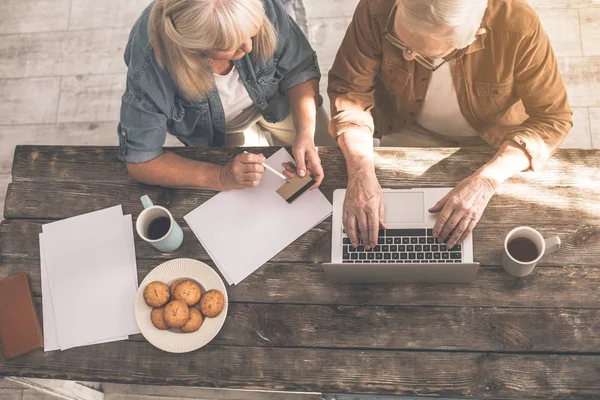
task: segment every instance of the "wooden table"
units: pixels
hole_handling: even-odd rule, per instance
[[[241,283],[229,288],[230,311],[223,329],[211,344],[190,354],[172,355],[154,348],[139,335],[130,340],[49,353],[37,351],[10,361],[0,360],[0,374],[78,380],[236,388],[416,396],[510,398],[600,398],[600,150],[562,150],[540,172],[519,174],[503,185],[491,201],[474,234],[475,260],[482,264],[476,283],[459,285],[339,285],[328,282],[319,263],[330,261],[330,219],[310,231]],[[143,193],[170,209],[183,226],[185,238],[183,245],[175,254],[161,254],[135,236],[140,281],[161,261],[184,256],[212,263],[181,217],[213,196],[214,192],[151,187],[133,182],[116,158],[116,148],[76,147],[17,147],[6,203],[5,218],[0,227],[0,278],[26,271],[30,276],[41,318],[41,299],[38,234],[43,223],[119,204],[135,218],[142,209],[139,199]],[[493,150],[466,149],[385,149],[376,151],[377,173],[384,188],[454,186],[493,156]],[[538,228],[544,236],[559,235],[564,243],[560,251],[544,259],[532,275],[521,279],[510,277],[500,266],[503,237],[517,224]],[[345,164],[338,149],[320,149],[327,176],[322,190],[331,201],[333,189],[346,186]],[[235,154],[235,149],[176,149],[177,154],[222,164]],[[268,156],[275,148],[261,149]]]

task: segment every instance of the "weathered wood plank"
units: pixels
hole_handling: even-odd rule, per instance
[[[69,21],[69,30],[73,30],[101,28],[131,28],[144,9],[148,6],[149,2],[146,0],[136,0],[123,2],[118,0],[106,0],[102,1],[86,0],[72,0],[71,11]]]
[[[261,347],[294,347],[403,350],[436,350],[573,353],[600,354],[600,309],[558,309],[455,307],[346,306],[230,303],[227,319],[222,329],[211,343],[217,345]],[[35,297],[36,304],[41,321],[41,298]],[[146,341],[142,335],[134,335],[129,340]],[[444,335],[440,335],[440,329],[444,329]]]
[[[346,30],[351,20],[351,16],[339,16],[337,12],[335,17],[331,17],[312,20],[309,25],[309,35],[311,44],[318,53],[320,65],[327,66],[332,65],[338,50],[346,32]],[[327,69],[322,69],[323,74],[329,73]]]
[[[565,82],[569,98],[570,105],[576,107],[596,107],[600,106],[600,97],[596,96],[600,89],[600,56],[591,56],[587,57],[558,57],[558,62],[561,74]]]
[[[596,56],[600,55],[600,8],[587,8],[579,10],[581,27],[581,31],[583,51],[583,56]]]
[[[592,136],[592,146],[597,149],[600,148],[600,107],[599,107],[589,109],[590,117],[590,125]]]
[[[600,6],[597,0],[527,0],[536,10],[540,9],[553,8],[585,8],[596,7]]]
[[[69,122],[111,121],[119,119],[119,112],[121,104],[121,98],[125,89],[125,73],[120,74],[94,75],[85,75],[67,76],[62,79],[60,102],[57,115],[57,122],[63,123]]]
[[[539,9],[537,12],[541,22],[549,37],[556,56],[561,57],[571,57],[582,56],[582,41],[580,31],[579,9]]]
[[[60,78],[54,78],[7,79],[0,79],[0,114],[2,117],[0,124],[8,124],[13,125],[39,123],[52,123],[56,121],[56,111],[58,103],[60,84]],[[35,107],[31,105],[34,98],[35,100]]]
[[[585,107],[573,107],[573,119],[574,125],[561,147],[562,149],[570,148],[589,149],[593,148],[590,125],[589,108]]]
[[[34,221],[14,221],[6,220],[0,222],[0,255],[5,256],[22,256],[35,259],[39,258],[39,243],[38,234],[42,232],[41,223]],[[330,252],[331,224],[323,223],[303,235],[279,254],[272,259],[273,262],[315,262],[329,258]],[[210,260],[208,255],[194,235],[184,222],[180,222],[184,231],[184,240],[182,245],[177,251],[176,257],[187,257],[206,261]],[[134,233],[137,259],[147,259],[166,260],[174,258],[174,254],[159,252],[150,245],[139,238],[136,232]]]
[[[400,182],[412,186],[452,186],[464,179],[489,160],[496,151],[491,148],[443,148],[433,149],[411,148],[380,148],[375,150],[375,160],[378,177],[384,187]],[[36,180],[46,182],[50,180],[89,182],[125,182],[130,181],[124,166],[117,162],[117,151],[115,147],[104,147],[18,146],[15,152],[13,174],[15,181]],[[600,150],[593,151],[569,149],[560,151],[549,160],[545,168],[538,172],[518,174],[507,183],[524,183],[531,186],[574,186],[582,188],[600,187]],[[346,169],[344,159],[339,148],[325,147],[319,149],[327,180],[342,187],[346,184]],[[231,148],[181,148],[172,150],[183,156],[221,164],[225,163],[242,150]],[[247,151],[261,152],[268,156],[274,153],[279,148],[252,148]]]
[[[134,218],[143,210],[139,198],[146,193],[157,203],[166,206],[178,220],[215,195],[213,191],[189,190],[177,190],[133,183],[101,183],[89,182],[83,183],[50,181],[46,182],[18,182],[10,184],[6,198],[5,217],[12,219],[60,219],[116,205],[122,204],[125,213],[134,213]],[[499,188],[487,207],[481,221],[487,223],[506,223],[509,219],[526,225],[543,226],[583,224],[594,225],[600,223],[600,188],[552,187],[530,187],[520,184],[507,183]],[[331,201],[335,190],[346,186],[340,179],[326,178],[321,187],[322,192]],[[414,187],[402,181],[389,181],[381,184],[385,187],[400,188]],[[423,181],[422,187],[440,186]]]
[[[33,32],[63,30],[67,28],[69,11],[71,0],[2,0],[2,11],[0,14],[0,34],[7,34]]]
[[[102,74],[121,73],[124,81],[124,73],[127,69],[122,56],[128,39],[129,29],[103,29],[99,30],[78,31],[72,32],[65,31],[10,35],[3,36],[0,42],[0,76],[7,78],[17,78],[41,76],[69,76],[79,74]]]
[[[555,225],[550,227],[533,224],[545,237],[557,235],[562,239],[562,249],[544,258],[538,266],[567,266],[572,265],[598,267],[600,263],[597,256],[600,252],[600,225],[589,226],[579,225]],[[272,262],[289,262],[322,263],[331,261],[331,224],[325,221],[302,236],[273,258]],[[42,232],[41,225],[45,222],[22,220],[8,220],[0,222],[0,254],[4,256],[24,257],[31,259],[39,259],[39,243],[38,234]],[[500,265],[504,238],[517,223],[504,223],[488,222],[484,220],[474,229],[474,260],[485,265]],[[187,257],[207,261],[211,259],[184,221],[180,221],[184,232],[184,240],[182,246],[174,253],[161,253],[135,235],[136,254],[138,259],[166,260],[175,257]]]
[[[328,280],[321,265],[311,265],[292,263],[267,263],[239,284],[228,288],[230,301],[236,303],[274,303],[328,305],[372,305],[393,306],[398,305],[423,306],[515,307],[558,308],[600,308],[600,269],[583,267],[550,267],[538,268],[526,278],[513,278],[500,267],[481,267],[475,283],[450,285],[424,285],[408,284],[386,285],[351,285],[337,284]],[[33,294],[41,297],[41,290],[39,260],[8,257],[0,257],[0,279],[25,271],[30,277]],[[140,283],[150,271],[162,262],[158,260],[138,260],[138,275]],[[216,269],[213,263],[208,261],[209,265]]]
[[[146,343],[126,341],[87,347],[85,358],[77,350],[44,354],[38,351],[7,361],[0,362],[0,374],[79,380],[96,379],[118,383],[153,383],[214,387],[356,393],[411,395],[461,396],[492,398],[507,397],[530,398],[593,398],[600,392],[600,382],[597,378],[600,367],[600,357],[579,355],[521,355],[488,353],[422,352],[276,348],[209,345],[199,351],[187,354],[166,354]]]

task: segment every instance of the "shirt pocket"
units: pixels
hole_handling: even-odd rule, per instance
[[[256,79],[259,86],[265,95],[265,97],[269,100],[276,96],[279,91],[280,83],[283,77],[279,70],[277,69],[275,63],[269,64],[259,71],[256,72]]]
[[[168,128],[170,133],[177,136],[190,136],[195,132],[197,127],[200,127],[203,132],[211,121],[208,102],[207,98],[197,102],[192,102],[180,96],[176,96],[168,123]]]
[[[381,78],[384,84],[392,95],[396,96],[396,97],[402,94],[406,91],[409,81],[410,77],[409,73],[403,70],[402,66],[393,63],[389,61],[383,61],[380,68],[381,74]]]
[[[479,82],[473,82],[473,92],[479,106],[484,114],[496,114],[507,110],[511,105],[512,94],[514,87],[514,80],[501,83]]]

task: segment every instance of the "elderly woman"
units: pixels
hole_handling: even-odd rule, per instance
[[[311,173],[319,185],[324,176],[314,141],[318,110],[322,100],[318,92],[319,70],[314,52],[302,32],[289,16],[279,0],[158,0],[145,10],[132,29],[125,53],[125,61],[128,67],[126,91],[123,96],[118,130],[120,145],[119,158],[125,162],[130,176],[143,183],[163,186],[228,190],[255,186],[261,179],[264,169],[261,164],[266,158],[260,154],[240,154],[224,166],[189,159],[162,150],[168,132],[188,146],[260,146],[280,142],[292,145],[299,176]],[[293,175],[295,168],[290,165],[286,166],[288,176]]]
[[[449,247],[462,241],[475,227],[497,187],[515,173],[529,169],[538,170],[563,142],[572,125],[572,113],[552,48],[535,12],[522,0],[361,0],[330,71],[328,92],[331,99],[332,116],[329,131],[337,140],[345,156],[349,180],[344,207],[344,225],[352,242],[356,246],[359,232],[367,248],[377,244],[378,229],[383,223],[384,208],[382,191],[374,172],[373,153],[373,136],[384,146],[417,146],[422,147],[488,144],[499,149],[494,157],[440,200],[429,212],[439,214],[432,234],[441,239],[449,238]]]

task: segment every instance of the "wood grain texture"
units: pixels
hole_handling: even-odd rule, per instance
[[[0,34],[5,34],[64,30],[67,28],[69,11],[71,0],[3,0],[1,4],[3,9],[0,15]]]
[[[120,74],[100,75],[80,75],[64,77],[62,80],[60,96],[60,102],[57,114],[57,122],[61,123],[70,122],[81,122],[110,121],[119,120],[119,115],[121,104],[121,98],[125,89],[126,80],[125,73]]]
[[[311,45],[315,48],[318,53],[320,65],[332,65],[338,50],[346,32],[346,30],[351,20],[351,16],[339,16],[336,12],[336,17],[323,18],[312,20],[309,26],[310,38]],[[329,73],[327,69],[322,69],[323,74]]]
[[[218,345],[260,347],[290,347],[360,349],[476,351],[555,353],[565,353],[600,354],[600,309],[557,309],[457,307],[427,307],[315,305],[263,304],[230,303],[227,319],[222,329],[211,344]],[[41,297],[34,299],[42,321]],[[131,341],[146,341],[142,334],[129,337]],[[444,329],[444,334],[440,336],[440,329]]]
[[[589,108],[590,122],[590,127],[592,138],[592,145],[600,148],[600,107]]]
[[[567,89],[570,105],[576,107],[596,107],[600,106],[600,97],[596,95],[600,90],[600,56],[592,56],[588,57],[558,57],[559,68]]]
[[[544,237],[559,236],[563,244],[560,250],[542,259],[537,266],[568,266],[573,265],[595,267],[600,267],[600,262],[597,257],[600,251],[600,224],[592,225],[574,225],[579,221],[573,221],[573,225],[557,225],[548,220],[544,223],[530,224],[540,231]],[[321,263],[331,261],[331,223],[327,220],[301,236],[289,246],[276,255],[271,261],[280,262]],[[39,246],[38,235],[42,230],[41,225],[45,222],[26,220],[9,220],[0,222],[0,255],[39,259]],[[517,223],[513,222],[499,223],[495,221],[490,222],[485,220],[480,222],[474,231],[474,259],[484,265],[496,266],[501,264],[501,253],[504,238]],[[138,259],[166,260],[175,257],[195,258],[206,261],[210,260],[208,255],[187,225],[181,220],[180,215],[173,213],[180,222],[184,233],[183,245],[174,253],[160,253],[147,243],[135,235],[136,254]],[[527,221],[515,219],[526,225]],[[5,216],[10,217],[9,213],[5,211]]]
[[[536,10],[540,9],[553,8],[576,8],[583,9],[581,8],[599,7],[600,5],[597,0],[528,0],[528,3],[532,5]]]
[[[102,380],[123,383],[152,383],[213,387],[334,392],[458,397],[462,396],[490,398],[510,397],[545,398],[555,397],[592,399],[600,391],[600,382],[597,378],[600,368],[600,358],[595,356],[573,355],[522,355],[487,353],[414,352],[398,351],[247,347],[210,345],[196,352],[185,354],[166,354],[146,343],[128,341],[91,346],[86,349],[86,357],[82,358],[76,351],[54,352],[43,356],[37,351],[9,361],[0,361],[0,374],[18,373],[25,376],[48,377],[76,380],[87,380],[101,376]]]
[[[538,268],[528,277],[521,279],[511,277],[500,267],[481,267],[476,280],[470,284],[438,285],[414,284],[368,285],[353,285],[337,284],[328,280],[321,265],[277,262],[270,262],[263,266],[239,284],[228,288],[230,301],[236,303],[271,303],[284,304],[399,306],[452,306],[485,307],[585,308],[600,309],[600,269],[585,267],[550,267]],[[33,294],[41,296],[39,260],[28,258],[3,256],[0,260],[0,279],[21,272],[27,272],[30,276]],[[140,283],[150,271],[160,264],[161,260],[143,260],[138,260],[138,275]],[[206,261],[212,268],[217,269],[212,262]]]
[[[58,102],[60,87],[60,78],[32,78],[28,79],[0,79],[0,114],[2,117],[0,124],[5,125],[31,124],[34,123],[52,123],[56,121],[56,111]]]
[[[573,107],[573,118],[574,126],[560,148],[572,148],[589,149],[593,148],[592,143],[592,139],[590,125],[589,108],[585,107]]]
[[[581,32],[583,51],[584,56],[600,56],[600,8],[586,8],[579,10],[581,28]]]
[[[158,203],[165,206],[179,219],[213,196],[216,192],[193,190],[175,190],[148,186],[131,182],[122,184],[112,183],[34,182],[16,182],[9,185],[5,211],[6,218],[51,219],[61,219],[119,204],[123,205],[124,212],[137,215],[141,210],[139,199],[142,195],[147,194]],[[523,224],[536,226],[571,225],[576,221],[581,225],[595,225],[600,223],[600,189],[580,189],[560,187],[546,188],[532,188],[522,185],[507,184],[499,188],[489,203],[482,217],[483,222],[491,224],[504,222],[508,220],[519,221]],[[321,187],[322,192],[331,200],[335,189],[346,187],[344,183],[326,178]],[[403,182],[388,184],[382,181],[382,186],[394,188],[404,188],[415,187]],[[46,199],[43,203],[38,202],[39,196]],[[433,186],[422,182],[422,187]]]
[[[71,11],[69,21],[69,30],[75,30],[101,28],[126,28],[130,29],[142,12],[150,3],[146,0],[132,0],[128,1],[110,0],[99,1],[89,0],[72,0]]]
[[[482,147],[469,149],[445,148],[428,149],[422,148],[377,148],[374,153],[376,171],[383,188],[401,184],[408,186],[434,186],[439,187],[455,185],[468,176],[493,157],[495,149]],[[133,182],[128,176],[124,165],[117,162],[117,149],[106,147],[22,146],[15,149],[13,174],[15,182],[24,181],[41,181],[46,182],[50,180],[77,182]],[[519,173],[506,182],[506,186],[521,184],[534,187],[575,186],[583,189],[600,187],[600,151],[568,149],[560,151],[549,159],[544,169],[534,173]],[[326,147],[319,149],[327,180],[344,188],[346,184],[346,164],[339,148]],[[178,148],[175,152],[185,157],[223,164],[243,150],[232,148]],[[268,156],[273,155],[277,148],[246,148],[252,152],[260,152]],[[90,163],[94,165],[93,169],[81,167]]]
[[[580,31],[579,9],[539,9],[537,12],[541,22],[549,37],[553,49],[557,57],[573,57],[582,56],[582,41]]]
[[[80,74],[102,74],[119,73],[123,75],[127,69],[122,56],[126,45],[129,33],[129,29],[104,29],[69,32],[65,31],[10,35],[3,36],[0,42],[0,76],[6,78],[14,78],[44,76],[68,76]]]

